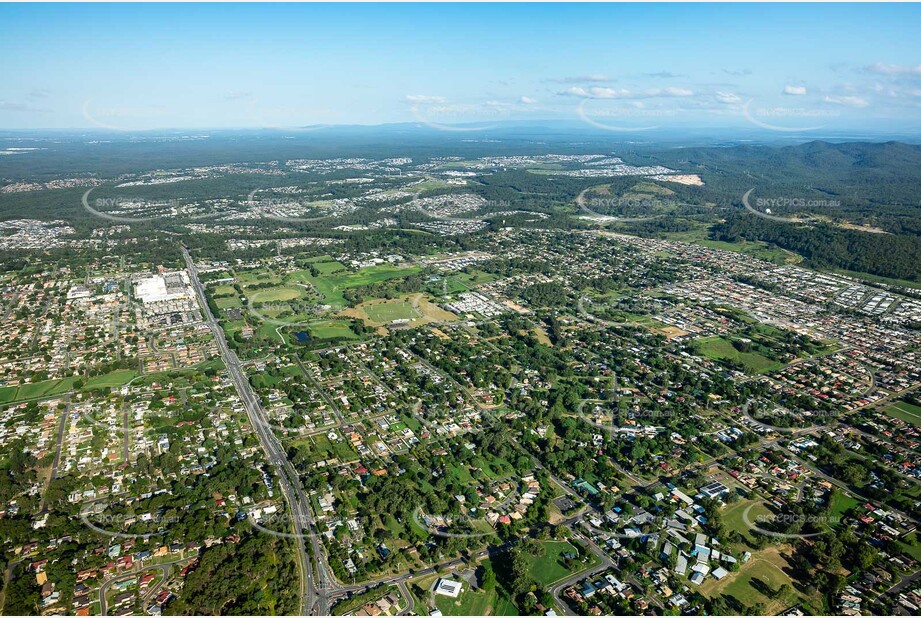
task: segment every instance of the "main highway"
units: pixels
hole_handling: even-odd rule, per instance
[[[297,473],[288,459],[280,442],[272,430],[265,413],[246,376],[239,358],[228,345],[223,330],[218,323],[210,308],[196,267],[186,247],[182,244],[182,250],[190,280],[198,299],[203,315],[213,334],[220,354],[268,461],[276,469],[279,485],[289,507],[295,530],[294,534],[278,534],[284,538],[294,538],[299,561],[300,576],[300,596],[302,613],[306,615],[328,615],[330,595],[338,586],[327,570],[324,548],[314,531],[314,523],[308,499],[304,492]],[[309,554],[307,550],[306,541],[311,544]]]

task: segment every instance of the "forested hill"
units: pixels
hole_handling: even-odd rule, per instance
[[[776,193],[783,190],[802,192],[797,197],[810,197],[821,194],[863,201],[869,204],[918,206],[921,192],[921,147],[898,142],[870,143],[863,142],[835,143],[814,141],[798,145],[785,147],[753,146],[711,147],[679,149],[655,153],[654,158],[665,165],[701,174],[705,181],[717,184],[720,189],[732,191],[756,187]]]

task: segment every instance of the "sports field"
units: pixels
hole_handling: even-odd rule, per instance
[[[387,323],[396,320],[410,320],[419,317],[419,312],[415,310],[410,302],[404,301],[392,301],[383,303],[373,304],[370,303],[364,306],[364,311],[372,321],[380,323]]]
[[[921,407],[902,401],[897,401],[882,409],[886,414],[917,426],[921,426]]]

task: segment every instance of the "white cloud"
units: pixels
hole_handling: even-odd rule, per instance
[[[553,79],[549,79],[548,81],[560,83],[568,83],[568,84],[609,82],[614,81],[606,75],[602,74],[593,74],[589,75],[573,76]]]
[[[802,96],[807,94],[807,90],[805,86],[800,86],[786,85],[783,90],[783,94],[788,95],[798,96]]]
[[[825,102],[840,105],[848,106],[858,108],[863,108],[869,106],[869,102],[864,99],[864,98],[856,96],[830,96],[825,96]]]
[[[537,103],[537,99],[535,99],[531,97],[525,96],[521,96],[519,100],[519,103],[527,105],[533,104]]]
[[[690,89],[686,88],[674,87],[668,87],[661,91],[661,94],[650,94],[650,96],[658,96],[681,97],[689,97],[694,95],[694,91]]]
[[[568,96],[574,96],[588,98],[626,98],[630,93],[626,90],[618,90],[606,87],[595,87],[585,88],[581,86],[573,86],[558,92],[558,94]]]
[[[718,101],[722,103],[731,104],[741,103],[741,97],[733,93],[721,92],[718,91],[715,96]]]
[[[419,95],[406,95],[405,99],[409,102],[416,104],[425,104],[446,103],[447,99],[439,96]]]
[[[586,88],[579,86],[574,86],[558,92],[557,94],[567,96],[576,96],[585,98],[608,99],[636,99],[660,97],[689,97],[694,95],[694,91],[686,88],[672,87],[661,89],[654,88],[636,92],[631,91],[627,89],[617,89],[606,87],[594,87]]]
[[[886,75],[910,75],[921,76],[921,64],[913,66],[902,65],[883,63],[876,63],[865,68],[870,72]]]

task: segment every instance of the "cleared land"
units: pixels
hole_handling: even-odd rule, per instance
[[[780,367],[782,363],[770,359],[756,352],[741,352],[734,347],[732,342],[722,337],[712,337],[699,340],[697,344],[700,353],[715,360],[730,359],[741,363],[749,373],[764,373]]]
[[[764,605],[764,615],[775,615],[781,611],[799,602],[809,601],[795,592],[791,578],[784,571],[790,568],[786,558],[777,547],[769,547],[754,554],[750,561],[742,566],[738,572],[732,573],[720,581],[709,577],[700,587],[700,592],[709,597],[720,596],[731,597],[748,607],[759,603]],[[785,584],[790,587],[781,594],[781,587]]]
[[[890,416],[894,417],[917,426],[921,426],[921,407],[902,401],[897,401],[886,407],[883,411]]]
[[[567,541],[548,541],[544,543],[545,553],[540,557],[527,556],[530,568],[530,573],[536,582],[545,587],[569,576],[576,572],[594,567],[599,563],[599,559],[593,554],[589,553],[590,560],[585,563],[579,563],[578,567],[573,570],[564,566],[563,553],[577,554],[576,548]]]
[[[390,300],[384,299],[371,300],[341,312],[341,316],[361,319],[369,326],[384,326],[396,320],[407,320],[411,326],[434,322],[451,321],[456,320],[457,316],[439,307],[430,301],[422,293],[417,293]]]

